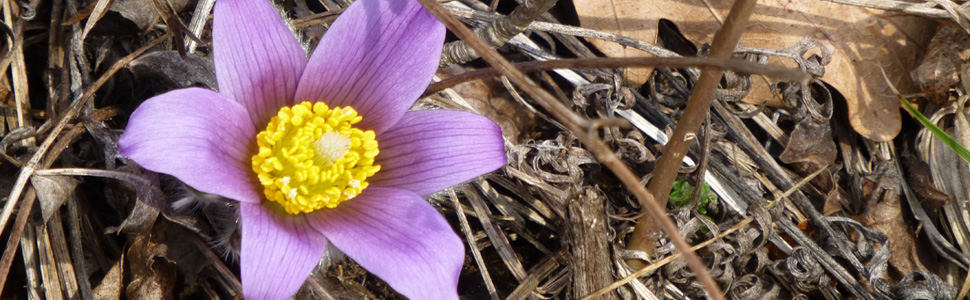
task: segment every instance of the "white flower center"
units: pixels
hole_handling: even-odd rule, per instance
[[[322,167],[326,167],[331,165],[338,160],[343,158],[351,147],[351,142],[350,138],[335,131],[329,131],[331,132],[324,133],[313,145],[315,152],[315,158],[317,163]]]

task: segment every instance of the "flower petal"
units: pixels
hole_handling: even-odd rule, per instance
[[[198,190],[245,202],[258,202],[261,196],[258,181],[252,176],[251,159],[255,138],[255,129],[242,106],[210,90],[198,88],[188,88],[173,91],[148,99],[132,113],[127,127],[119,141],[119,149],[121,154],[130,158],[145,168],[153,171],[172,175]]]
[[[438,66],[446,28],[414,0],[359,0],[350,6],[334,23],[322,39],[311,58],[301,79],[296,95],[297,101],[323,101],[331,106],[351,106],[365,118],[358,126],[379,133],[393,125],[421,94],[429,84]]]
[[[486,118],[472,113],[446,110],[423,110],[407,112],[398,124],[378,137],[380,151],[375,163],[381,165],[381,170],[369,180],[372,186],[392,187],[410,190],[422,195],[430,194],[499,168],[506,164],[506,158],[501,130],[498,125]]]
[[[275,115],[281,107],[293,104],[293,99],[299,79],[306,64],[306,54],[292,33],[284,23],[277,12],[267,0],[216,0],[213,24],[213,44],[214,62],[220,93],[242,104],[248,111],[254,123],[258,126],[264,126],[271,116]]]
[[[296,293],[322,258],[327,241],[324,236],[309,225],[303,215],[289,215],[281,210],[272,210],[261,204],[242,203],[240,208],[242,225],[241,266],[241,276],[244,298],[249,299],[287,299]]]
[[[411,299],[457,299],[457,282],[464,258],[464,250],[462,242],[438,211],[416,194],[409,191],[389,188],[371,187],[355,198],[345,202],[333,209],[327,209],[308,214],[307,219],[313,227],[323,233],[331,243],[366,269],[382,279],[398,292]]]

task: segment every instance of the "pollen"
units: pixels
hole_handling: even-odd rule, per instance
[[[368,186],[367,179],[380,170],[380,166],[374,164],[375,158],[379,152],[375,134],[371,129],[366,131],[353,127],[363,119],[352,107],[329,107],[323,103],[302,102],[296,105],[282,108],[270,121],[265,130],[256,135],[258,151],[252,158],[252,167],[259,181],[264,188],[264,194],[267,200],[278,203],[289,214],[309,213],[324,208],[333,208],[342,202],[355,198]]]

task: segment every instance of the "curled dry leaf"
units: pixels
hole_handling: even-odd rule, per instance
[[[911,91],[909,73],[915,66],[922,49],[935,26],[933,21],[911,16],[882,14],[878,11],[813,0],[768,0],[759,2],[741,41],[742,46],[769,49],[787,49],[807,37],[815,39],[832,56],[821,79],[835,87],[847,100],[851,125],[858,133],[874,141],[890,141],[901,129],[898,101],[880,73],[880,67],[884,68],[892,81],[904,93]],[[664,18],[673,21],[688,38],[699,43],[709,43],[720,24],[717,20],[726,15],[734,1],[722,0],[701,1],[641,0],[589,0],[575,2],[577,13],[583,27],[620,34],[649,42],[656,41],[658,20]],[[619,57],[648,55],[638,50],[599,40],[590,40],[606,55]],[[759,78],[753,80],[752,94],[745,101],[762,103],[771,98],[766,84]],[[627,79],[639,83],[645,82],[647,72],[628,73]],[[795,67],[793,60],[772,57],[771,63]]]
[[[124,18],[134,23],[142,31],[146,30],[153,25],[159,20],[159,16],[152,1],[158,1],[172,6],[177,11],[181,11],[189,5],[190,1],[185,0],[113,0],[110,6],[110,10],[119,14]]]
[[[140,84],[144,84],[146,89],[150,89],[153,93],[160,93],[174,89],[195,86],[213,89],[218,89],[213,62],[210,58],[203,57],[193,53],[188,53],[183,57],[176,51],[156,51],[144,55],[131,62],[128,67]]]
[[[166,258],[168,249],[166,245],[158,243],[151,234],[145,234],[134,237],[126,256],[128,260],[127,264],[130,270],[130,275],[132,279],[125,289],[125,294],[128,299],[174,299],[174,288],[177,281],[177,269],[174,263]]]
[[[869,192],[879,193],[883,195],[873,207],[863,215],[857,217],[862,224],[873,230],[886,234],[889,238],[890,252],[889,265],[896,269],[897,274],[907,274],[913,271],[928,271],[921,261],[920,252],[924,246],[917,243],[915,235],[904,217],[897,192],[892,190],[877,187]],[[880,181],[884,178],[867,178],[867,180]]]
[[[67,176],[56,176],[58,175],[48,176],[35,175],[31,177],[31,184],[37,192],[37,196],[40,204],[43,221],[45,224],[55,212],[72,196],[79,181]]]
[[[487,117],[500,126],[505,140],[515,143],[521,139],[520,134],[535,125],[535,117],[533,113],[524,109],[510,97],[508,92],[503,88],[499,80],[487,79],[467,82],[453,87],[448,91],[438,93],[430,97],[422,99],[415,105],[429,104],[447,109],[463,110],[472,112]],[[452,68],[439,70],[439,75],[455,76],[458,70]]]
[[[823,210],[823,214],[831,215],[845,207],[849,207],[849,201],[838,188],[837,176],[833,171],[836,165],[837,151],[833,138],[833,133],[830,123],[818,123],[809,118],[805,118],[797,124],[791,133],[789,141],[784,150],[779,156],[779,160],[792,166],[793,171],[802,176],[807,176],[821,169],[825,169],[811,182],[815,187],[827,195]]]
[[[970,57],[970,36],[962,29],[955,26],[945,26],[933,38],[928,48],[926,56],[917,69],[912,72],[912,78],[920,87],[928,100],[941,104],[948,100],[948,90],[960,82],[960,71],[965,63]]]

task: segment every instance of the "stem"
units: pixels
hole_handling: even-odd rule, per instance
[[[627,68],[664,66],[671,67],[711,67],[743,73],[754,74],[762,74],[782,80],[808,83],[811,75],[802,71],[778,66],[761,64],[738,60],[724,59],[705,57],[641,57],[599,58],[566,59],[545,61],[533,61],[514,63],[515,67],[525,72],[533,72],[557,69],[590,69],[627,67]],[[421,97],[426,96],[465,82],[503,75],[498,69],[490,67],[461,73],[431,84]]]
[[[723,73],[723,69],[709,68],[703,70],[693,90],[682,118],[679,121],[655,168],[656,172],[648,187],[658,204],[663,204],[667,202],[668,195],[684,157],[687,153],[693,138],[688,138],[688,134],[695,136],[700,125],[709,111],[714,95]],[[738,43],[757,0],[740,0],[735,2],[724,24],[714,37],[710,52],[710,57],[717,58],[729,58]],[[654,237],[658,231],[657,225],[648,214],[644,214],[639,220],[628,242],[628,248],[652,253],[656,242]],[[639,269],[645,266],[644,262],[637,260],[629,260],[628,264],[635,269]]]
[[[600,139],[595,134],[595,127],[591,126],[592,122],[575,114],[545,90],[541,88],[507,60],[477,37],[474,32],[462,23],[435,0],[417,0],[453,32],[479,53],[486,62],[500,70],[511,81],[534,99],[583,143],[599,162],[611,170],[625,186],[648,210],[653,217],[660,222],[677,249],[681,251],[690,268],[711,297],[716,300],[726,300],[723,292],[684,237],[680,234],[675,223],[665,212],[664,208],[654,200],[652,196],[640,182],[640,178]]]

